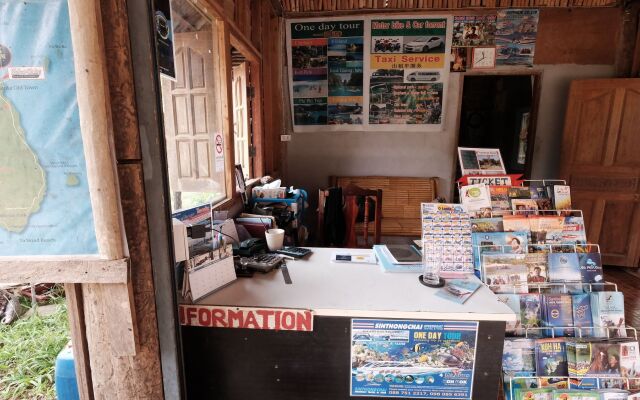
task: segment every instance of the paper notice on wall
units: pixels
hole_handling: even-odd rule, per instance
[[[224,166],[225,162],[224,157],[224,145],[223,138],[221,133],[217,133],[215,136],[215,153],[214,157],[215,163],[215,172],[224,172]]]

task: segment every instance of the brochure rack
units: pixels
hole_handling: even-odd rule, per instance
[[[529,382],[535,382],[535,386],[539,388],[548,387],[553,387],[549,385],[544,386],[543,381],[552,381],[555,387],[561,381],[566,382],[566,388],[570,388],[573,381],[581,381],[585,379],[592,379],[596,386],[595,389],[610,389],[613,387],[602,387],[601,380],[605,380],[623,383],[620,385],[616,385],[616,388],[621,388],[626,390],[640,388],[640,377],[604,376],[517,376],[509,375],[508,380],[508,388],[511,400],[515,398],[515,393],[514,380]],[[597,329],[601,329],[605,330],[607,334],[606,338],[595,338],[598,339],[611,339],[611,330],[621,330],[617,327],[602,327],[600,326],[586,327],[564,326],[552,327],[535,327],[531,328],[527,327],[523,328],[525,333],[524,339],[529,339],[529,332],[538,332],[551,331],[551,338],[556,338],[554,328],[561,329],[567,329],[575,331],[573,339],[589,339],[594,337],[582,332]],[[634,327],[626,326],[625,330],[627,338],[638,340],[638,330]],[[536,339],[543,335],[535,335]],[[632,381],[636,384],[631,385]]]
[[[579,380],[588,379],[592,377],[581,377],[559,376],[531,376],[529,377],[509,377],[508,385],[510,393],[510,398],[514,398],[515,391],[514,384],[514,380],[535,381],[537,387],[543,387],[543,380],[552,380],[556,382],[564,381],[569,389],[572,380]],[[640,386],[640,377],[628,378],[630,377],[606,377],[608,378],[600,377],[601,378],[593,377],[595,379],[596,389],[610,389],[612,388],[601,387],[601,379],[606,379],[610,381],[624,383],[620,386],[627,388]],[[633,381],[634,385],[630,385]]]
[[[503,300],[517,309],[518,296],[540,295],[540,305],[560,307],[560,303],[546,302],[547,297],[553,300],[557,295],[576,296],[583,292],[588,299],[600,298],[597,293],[619,292],[618,285],[604,280],[598,254],[592,257],[586,254],[601,253],[599,244],[585,243],[586,229],[582,210],[566,209],[559,210],[533,209],[513,210],[501,203],[502,210],[489,210],[485,208],[472,212],[471,224],[478,219],[478,224],[474,226],[472,249],[475,270],[480,279],[499,295],[503,295]],[[507,332],[516,340],[569,337],[576,340],[591,339],[596,343],[614,344],[623,331],[631,342],[638,341],[637,329],[633,327],[606,326],[609,321],[597,319],[589,320],[589,326],[575,326],[570,317],[562,327],[546,321],[547,316],[539,316],[535,327],[527,326],[533,322],[524,319]],[[588,389],[609,389],[613,387],[636,390],[640,389],[640,377],[625,372],[623,376],[601,376],[595,373],[585,376],[534,376],[529,366],[518,371],[511,370],[514,365],[504,369],[505,391],[508,399],[516,399],[515,381],[520,389],[524,383],[531,388]],[[526,256],[529,266],[524,272],[519,265],[521,257],[515,255],[524,253],[567,253],[562,264],[555,264],[555,276],[549,268],[543,276],[545,280],[555,279],[555,281],[533,282],[537,276],[531,275],[532,267],[538,264],[535,256]],[[536,188],[567,184],[565,180],[557,179],[523,180],[514,186]],[[589,265],[598,266],[592,276],[588,273],[589,269],[580,269],[578,276],[562,265],[576,265],[566,261],[577,256]],[[520,312],[525,312],[526,302],[528,297],[520,297]],[[536,350],[536,367],[538,373],[551,373],[544,367],[541,371]],[[530,190],[534,198],[537,193],[544,197],[550,190]],[[509,196],[509,205],[514,208],[517,192]],[[550,219],[546,222],[543,217],[563,217],[558,223]],[[557,255],[549,258],[549,266],[552,258],[557,262],[564,257]],[[560,308],[554,308],[556,319]],[[492,221],[487,218],[505,217]],[[566,350],[562,349],[565,359],[567,355]],[[561,272],[563,268],[571,273]],[[622,295],[613,296],[621,299]]]

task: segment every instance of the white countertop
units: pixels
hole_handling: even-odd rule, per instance
[[[418,273],[384,273],[379,265],[339,263],[330,262],[331,256],[337,249],[331,248],[311,248],[313,253],[304,260],[286,260],[292,284],[285,284],[281,269],[264,274],[258,272],[251,278],[241,278],[198,302],[199,305],[308,309],[321,316],[335,316],[392,318],[515,321],[515,314],[508,306],[498,301],[496,296],[483,284],[463,305],[434,295],[439,290],[426,287],[418,281]]]

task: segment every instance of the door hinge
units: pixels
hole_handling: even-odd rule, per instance
[[[247,96],[249,99],[253,99],[255,95],[255,90],[253,86],[247,86]]]
[[[254,146],[249,146],[248,152],[250,157],[255,157],[256,155],[256,147]]]

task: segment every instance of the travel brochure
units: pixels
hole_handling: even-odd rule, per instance
[[[478,175],[501,174],[505,174],[506,173],[501,154],[499,149],[477,148],[472,148],[458,147],[458,154],[462,175]]]
[[[447,280],[445,286],[436,293],[437,296],[462,304],[468,300],[471,296],[482,284],[480,281],[474,278],[470,278],[466,279],[451,279]]]
[[[638,342],[634,340],[615,342],[593,339],[569,338],[547,338],[530,339],[506,338],[503,353],[503,370],[505,374],[505,398],[510,399],[531,399],[540,397],[520,397],[526,391],[562,393],[566,397],[552,397],[564,399],[572,398],[581,399],[621,398],[625,399],[628,397],[599,397],[604,394],[615,396],[628,395],[628,390],[637,390],[637,366],[640,362],[640,356],[638,352]]]

